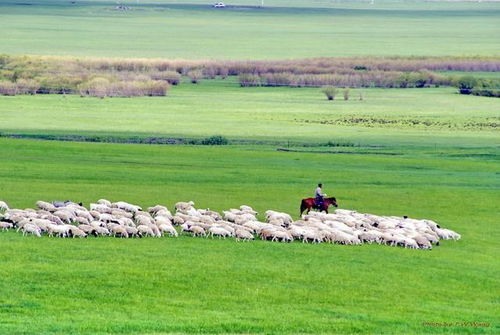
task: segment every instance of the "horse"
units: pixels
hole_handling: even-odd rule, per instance
[[[311,209],[316,208],[317,208],[315,198],[304,198],[306,199],[302,199],[300,209],[300,215],[307,209],[307,215]],[[328,215],[328,209],[330,205],[335,206],[333,207],[338,207],[338,205],[335,197],[332,197],[328,198],[324,198],[322,206],[319,211],[325,211]]]

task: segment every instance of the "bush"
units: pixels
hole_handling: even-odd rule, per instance
[[[169,85],[167,82],[155,80],[151,80],[143,83],[145,95],[150,96],[166,96],[168,91]]]
[[[78,90],[81,96],[91,96],[103,98],[109,94],[113,94],[113,91],[109,81],[105,78],[97,77],[79,85],[78,86]]]
[[[348,88],[344,88],[343,93],[344,100],[347,100],[345,101],[349,100],[350,93],[350,89]]]
[[[229,73],[229,71],[227,67],[220,67],[218,71],[218,73],[222,79],[228,78],[227,77]]]
[[[40,83],[36,80],[32,79],[18,79],[16,83],[18,90],[20,94],[29,94],[33,95],[36,94],[40,87]]]
[[[228,139],[222,136],[218,135],[214,136],[212,136],[208,138],[203,139],[201,143],[201,144],[206,145],[226,145],[229,143]]]
[[[261,82],[260,81],[260,77],[256,75],[248,74],[241,74],[239,77],[239,82],[241,87],[245,87],[260,86]]]
[[[473,89],[471,90],[471,94],[476,96],[495,97],[500,97],[500,91],[499,89],[487,88],[483,88],[479,89]]]
[[[200,82],[203,77],[203,75],[202,71],[198,70],[192,70],[187,73],[187,75],[190,79],[191,83],[196,84]]]
[[[293,76],[289,73],[272,73],[274,74],[269,74],[265,76],[266,87],[267,86],[290,86],[292,80],[291,80]]]
[[[459,78],[457,82],[457,85],[459,89],[459,93],[462,94],[471,94],[472,90],[477,84],[477,80],[475,77],[471,76],[464,76],[460,78]]]
[[[115,82],[110,84],[109,92],[109,96],[120,97],[132,97],[143,96],[147,95],[147,89],[145,83],[141,81],[121,81]]]
[[[160,72],[156,72],[151,75],[151,79],[156,80],[160,80],[165,81],[170,84],[173,85],[177,85],[179,84],[181,80],[181,76],[178,72],[174,71],[158,71]]]
[[[14,96],[17,94],[18,90],[17,91],[17,86],[15,83],[8,81],[0,81],[0,95]]]
[[[334,100],[336,95],[338,91],[339,90],[335,87],[331,86],[326,86],[324,87],[323,87],[322,91],[326,96],[328,100]]]

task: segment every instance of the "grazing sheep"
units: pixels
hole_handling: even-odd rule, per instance
[[[245,229],[236,229],[235,232],[236,241],[241,241],[239,240],[248,241],[253,240],[255,239],[254,235],[247,230]]]
[[[158,227],[161,233],[167,233],[171,236],[177,237],[178,235],[178,234],[174,227],[170,224],[160,224]]]
[[[0,222],[0,229],[5,230],[11,229],[13,228],[13,224],[8,222]]]
[[[417,235],[413,237],[418,246],[418,248],[431,250],[432,249],[432,245],[428,239],[423,236],[419,235]]]
[[[10,209],[6,202],[2,201],[0,201],[0,210],[4,210],[6,211]]]
[[[77,216],[75,220],[75,222],[79,223],[80,224],[89,224],[89,220],[83,217]]]
[[[156,205],[152,207],[150,207],[147,209],[150,214],[155,214],[159,211],[165,210],[168,211],[168,209],[164,206],[160,205]]]
[[[213,238],[214,236],[218,236],[219,238],[223,237],[225,239],[226,237],[230,237],[232,233],[224,228],[215,226],[209,228],[207,237],[210,236]]]
[[[71,231],[71,235],[74,239],[76,237],[82,238],[86,238],[87,236],[87,234],[82,230],[77,227],[75,227],[70,230]]]
[[[107,229],[107,228],[99,226],[95,227],[94,227],[96,234],[103,236],[110,236],[111,234],[110,230]]]
[[[22,229],[23,233],[23,237],[24,236],[27,234],[32,234],[38,236],[36,237],[41,237],[40,229],[35,225],[31,224],[27,223],[29,224],[24,225]]]
[[[173,224],[177,225],[181,225],[185,223],[184,217],[183,219],[180,215],[178,215],[176,214],[173,218]]]
[[[236,241],[252,241],[257,233],[263,240],[290,242],[296,239],[306,243],[310,242],[315,243],[327,242],[348,245],[358,245],[364,243],[376,243],[407,248],[431,250],[433,245],[439,245],[440,239],[460,239],[461,235],[449,229],[441,228],[435,221],[411,219],[406,216],[381,216],[348,210],[337,209],[334,213],[329,214],[314,212],[303,215],[300,220],[293,221],[289,214],[270,210],[265,212],[266,222],[259,222],[256,217],[257,213],[250,206],[242,205],[238,209],[232,208],[220,214],[208,209],[195,209],[193,202],[177,202],[175,216],[164,206],[158,205],[148,208],[147,212],[142,211],[141,207],[122,201],[112,203],[105,199],[101,199],[96,203],[90,204],[90,211],[80,204],[69,201],[51,203],[43,201],[37,201],[36,205],[38,209],[10,209],[5,202],[0,202],[0,209],[5,211],[0,216],[0,229],[7,230],[15,227],[25,235],[30,233],[39,236],[46,232],[50,236],[68,237],[104,236],[110,235],[123,237],[144,236],[160,237],[164,235],[178,236],[177,231],[172,224],[181,225],[182,232],[188,232],[195,236],[216,236],[220,238],[235,237]]]
[[[255,211],[252,207],[244,205],[242,205],[239,207],[242,212],[249,213],[255,216],[259,213]]]
[[[95,214],[92,214],[92,211],[95,211],[101,213],[106,213],[110,214],[111,213],[113,209],[112,208],[105,205],[91,203],[90,205],[90,209],[91,215],[95,217]]]
[[[137,217],[136,215],[136,223],[139,225],[149,225],[154,223],[154,221],[150,218],[142,215],[138,215]]]
[[[202,227],[194,225],[196,226],[190,226],[190,230],[193,236],[206,236],[205,229]]]
[[[50,224],[49,226],[48,224],[47,231],[48,235],[52,237],[52,236],[56,235],[56,236],[64,238],[69,236],[68,227],[65,225],[58,225]]]
[[[182,213],[187,211],[193,208],[194,204],[193,200],[188,202],[177,202],[174,207],[175,207],[176,211],[176,212],[180,212]]]
[[[136,213],[143,210],[142,209],[140,206],[139,206],[128,203],[121,201],[113,203],[111,207],[116,208],[118,208],[129,212]]]
[[[137,225],[138,233],[141,236],[148,236],[148,235],[152,237],[156,237],[155,233],[153,231],[150,226],[144,225]]]
[[[59,210],[55,212],[54,211],[54,215],[60,218],[63,222],[67,223],[71,223],[73,221],[74,217],[69,211],[61,210]]]
[[[294,241],[293,240],[293,238],[288,232],[284,231],[276,230],[272,232],[272,237],[271,241],[290,242]]]
[[[123,227],[119,225],[112,226],[110,231],[111,233],[114,237],[119,236],[122,238],[129,238],[129,235],[125,227]]]
[[[39,209],[45,210],[49,212],[54,212],[57,210],[55,206],[53,204],[43,201],[38,201],[37,200],[36,205]]]
[[[167,209],[165,210],[161,210],[155,213],[155,217],[164,217],[170,220],[174,219],[173,218],[173,216],[171,212]]]
[[[112,203],[108,200],[104,199],[99,199],[97,202],[97,204],[103,205],[107,207],[112,207]]]
[[[139,236],[139,232],[137,228],[136,227],[128,226],[124,226],[125,230],[126,230],[130,237],[135,237]]]

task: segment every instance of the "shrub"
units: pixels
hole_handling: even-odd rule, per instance
[[[108,93],[110,96],[119,97],[132,97],[143,96],[147,95],[147,90],[144,82],[138,81],[121,81],[115,82],[110,84],[110,87]]]
[[[151,79],[156,80],[160,80],[165,81],[170,84],[173,85],[177,85],[179,84],[181,80],[181,76],[178,72],[174,71],[161,71],[151,74]]]
[[[500,97],[500,91],[499,89],[487,88],[482,88],[480,89],[472,89],[471,92],[472,95],[490,97]]]
[[[201,142],[201,144],[206,145],[226,145],[229,143],[228,139],[224,137],[219,135],[215,135],[204,139]]]
[[[211,79],[215,79],[217,72],[215,68],[213,67],[205,67],[202,72],[204,77],[207,78]]]
[[[17,86],[15,83],[8,81],[0,81],[0,95],[14,96],[17,94],[18,90],[17,91]]]
[[[477,84],[477,80],[475,77],[471,76],[464,76],[460,78],[459,77],[457,84],[459,91],[460,94],[471,94],[472,90]]]
[[[243,74],[239,75],[239,83],[241,87],[247,87],[256,86],[260,86],[261,82],[260,81],[260,77],[256,75],[250,74]]]
[[[324,87],[323,87],[322,91],[326,96],[328,100],[334,100],[336,95],[338,91],[339,90],[335,87],[331,86],[326,86]]]
[[[191,83],[196,84],[200,82],[203,77],[203,75],[202,71],[198,70],[192,70],[187,73],[187,75],[190,79]]]
[[[103,98],[107,96],[108,94],[112,93],[110,82],[106,78],[96,77],[86,82],[78,85],[78,90],[81,96],[91,96]]]
[[[18,79],[16,83],[18,90],[19,94],[29,94],[33,95],[36,94],[40,87],[40,83],[36,80],[32,79]]]
[[[168,91],[169,85],[167,82],[155,80],[151,80],[143,83],[144,87],[144,91],[145,95],[150,96],[166,96]]]
[[[292,75],[289,73],[272,73],[274,74],[269,74],[265,76],[266,87],[267,86],[288,86],[290,85],[292,81],[291,82]]]
[[[347,100],[345,101],[349,100],[350,93],[350,89],[346,87],[345,89],[344,87],[343,94],[344,100]]]
[[[222,79],[228,78],[227,77],[229,73],[229,71],[227,67],[220,67],[218,71],[218,73]]]
[[[77,90],[79,85],[85,82],[88,79],[82,75],[58,74],[47,74],[43,76],[38,78],[40,85],[39,92],[46,94],[64,94],[71,93]]]

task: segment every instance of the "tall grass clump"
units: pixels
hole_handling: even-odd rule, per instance
[[[203,72],[199,70],[192,70],[187,73],[187,75],[190,79],[191,83],[196,84],[200,82],[203,77]]]
[[[156,71],[158,72],[153,72],[150,76],[152,80],[159,80],[164,81],[172,85],[176,85],[180,84],[181,80],[181,76],[178,72],[174,71]]]
[[[40,88],[40,84],[37,80],[33,79],[18,79],[16,82],[19,94],[28,94],[35,95],[38,91]]]
[[[16,84],[12,82],[8,81],[0,81],[0,95],[13,96],[14,96],[18,93],[18,89]]]
[[[326,86],[322,88],[322,92],[324,93],[328,100],[334,100],[336,95],[338,91],[339,90],[335,87],[331,86]]]
[[[169,88],[169,84],[167,82],[155,80],[151,80],[149,81],[143,82],[142,84],[144,88],[144,95],[149,96],[166,96]]]
[[[261,80],[259,76],[251,74],[243,74],[239,75],[239,83],[241,87],[247,87],[260,86],[261,84]]]
[[[343,96],[345,101],[349,100],[350,94],[350,90],[347,86],[346,88],[344,88],[343,92]]]
[[[99,77],[97,77],[92,79],[87,82],[78,85],[78,89],[81,96],[90,96],[102,98],[107,97],[111,90],[112,92],[110,83],[108,79]]]

